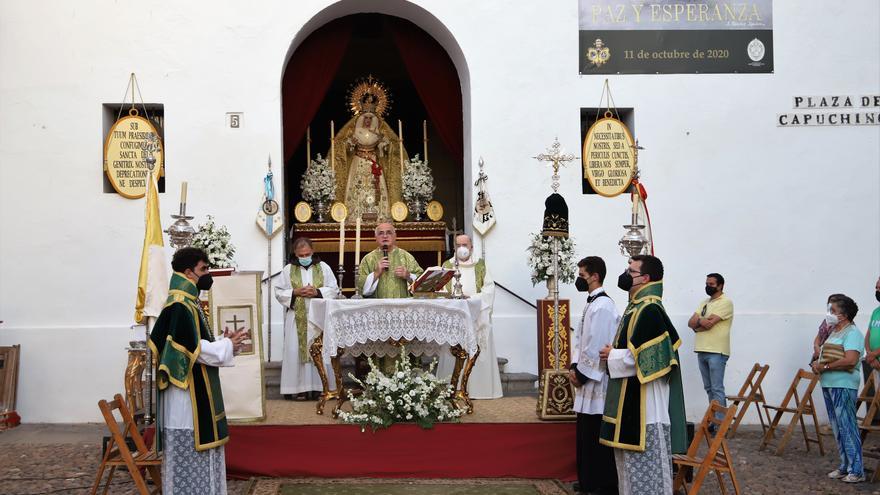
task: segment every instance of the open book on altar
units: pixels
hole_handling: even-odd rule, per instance
[[[412,293],[428,293],[441,291],[453,277],[455,273],[455,269],[447,269],[439,267],[433,267],[425,270],[412,284]]]

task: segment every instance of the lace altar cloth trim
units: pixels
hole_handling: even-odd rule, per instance
[[[475,354],[478,344],[476,331],[480,314],[480,300],[425,300],[409,299],[387,300],[327,300],[313,299],[309,311],[309,321],[319,332],[323,332],[323,353],[326,358],[336,355],[337,348],[345,348],[351,355],[370,354],[394,356],[398,354],[398,347],[385,342],[407,340],[407,352],[415,354],[439,354],[444,346],[460,345],[468,354]]]

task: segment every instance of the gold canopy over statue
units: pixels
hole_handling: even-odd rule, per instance
[[[390,205],[402,199],[401,187],[404,162],[408,161],[408,155],[403,147],[399,135],[382,119],[390,107],[390,96],[383,84],[370,76],[360,81],[351,89],[348,99],[353,116],[339,131],[333,139],[336,185],[336,197],[344,202],[349,212],[348,218],[353,219],[362,216],[369,220],[373,213],[379,221],[390,219]]]

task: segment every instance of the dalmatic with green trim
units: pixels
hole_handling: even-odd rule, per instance
[[[198,452],[221,446],[228,441],[228,432],[218,368],[197,362],[200,351],[200,340],[214,341],[210,325],[199,305],[197,286],[182,274],[175,271],[171,279],[168,299],[151,332],[149,345],[157,361],[156,380],[159,392],[159,402],[157,410],[161,411],[163,391],[170,385],[188,391],[192,402],[195,448]],[[158,414],[158,433],[156,437],[161,450],[162,415]]]
[[[620,322],[614,342],[614,349],[629,349],[635,358],[636,376],[621,378],[610,378],[607,389],[604,412],[600,429],[600,444],[616,448],[635,451],[645,451],[645,430],[646,389],[653,380],[667,380],[669,387],[669,411],[672,453],[684,453],[687,449],[683,391],[677,350],[681,343],[678,335],[662,305],[662,281],[648,283],[632,296]]]

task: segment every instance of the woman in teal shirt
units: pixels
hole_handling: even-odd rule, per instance
[[[832,330],[822,349],[819,360],[813,361],[812,366],[813,371],[820,374],[820,381],[830,423],[833,431],[840,457],[839,467],[827,475],[831,478],[838,479],[848,483],[859,483],[865,480],[862,456],[861,440],[856,417],[856,406],[857,394],[860,383],[860,374],[858,366],[864,343],[864,337],[852,321],[858,311],[858,305],[846,295],[831,303],[831,308],[826,317],[826,322]],[[843,357],[830,362],[821,358],[833,346],[842,346],[844,353]]]

